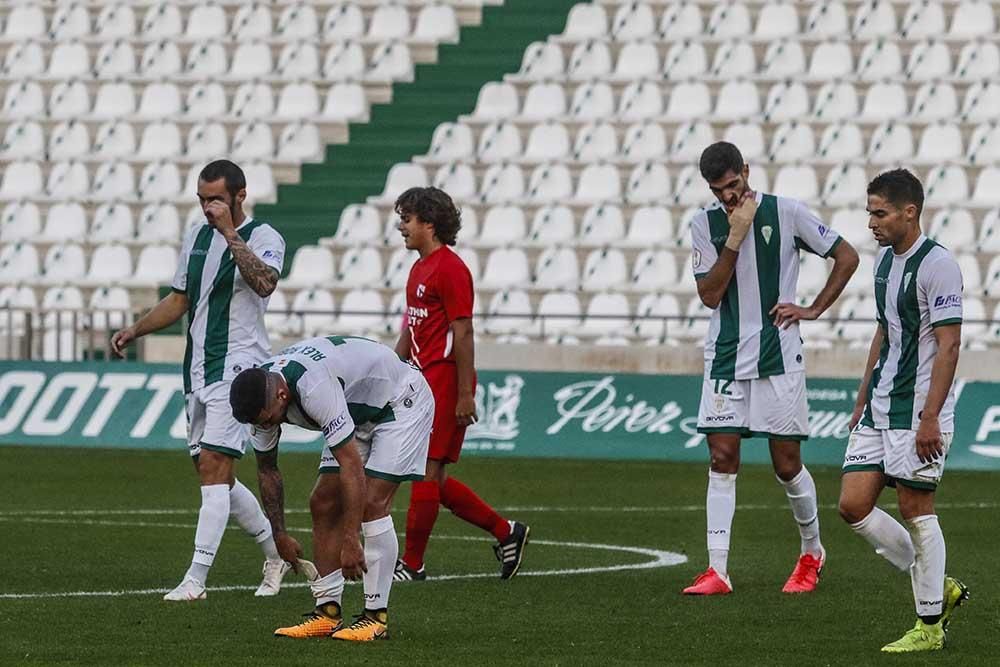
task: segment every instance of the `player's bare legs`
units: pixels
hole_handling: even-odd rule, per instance
[[[390,512],[393,499],[399,487],[397,482],[379,478],[366,476],[366,504],[363,517],[362,532],[364,539],[364,553],[367,570],[363,578],[365,607],[363,613],[357,616],[353,624],[340,630],[332,636],[336,639],[351,641],[369,641],[388,638],[388,605],[394,570],[399,552],[399,544]]]
[[[710,468],[706,503],[707,537],[709,568],[695,580],[694,584],[684,589],[684,594],[697,595],[728,594],[733,590],[727,572],[731,530],[736,500],[736,479],[740,464],[740,433],[712,433],[707,435],[710,458]]]
[[[773,468],[777,478],[785,492],[800,533],[800,557],[791,575],[782,590],[787,593],[802,593],[814,591],[827,556],[820,540],[817,495],[815,483],[807,468],[802,464],[800,441],[771,439],[769,445]]]

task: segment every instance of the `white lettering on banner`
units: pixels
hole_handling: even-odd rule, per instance
[[[169,434],[173,439],[187,440],[188,430],[186,410],[182,407],[170,428]]]
[[[101,388],[107,390],[101,401],[82,431],[84,437],[98,437],[127,391],[133,389],[141,389],[144,385],[147,377],[146,373],[109,373],[102,376],[98,385]]]
[[[39,436],[54,436],[63,434],[70,429],[98,382],[98,375],[94,373],[83,373],[68,372],[55,375],[46,387],[21,429],[26,435]],[[56,402],[67,389],[72,390],[69,399],[58,406],[58,415],[54,418],[49,417],[50,412],[57,407]]]
[[[649,433],[665,434],[675,430],[672,422],[682,415],[682,411],[674,400],[658,409],[650,406],[643,400],[632,405],[614,406],[614,402],[617,397],[613,376],[605,376],[599,380],[574,383],[559,390],[553,395],[560,418],[545,430],[548,435],[559,433],[573,419],[581,419],[580,427],[585,432],[593,432],[599,429],[607,434],[625,422],[625,432],[635,433],[644,430]],[[634,394],[629,394],[624,398],[628,404],[634,400]]]
[[[1000,406],[993,405],[989,407],[984,413],[975,437],[976,442],[981,442],[988,439],[991,434],[1000,430]]]
[[[11,391],[15,389],[21,390],[14,402],[0,421],[0,435],[5,435],[17,430],[45,383],[46,377],[44,373],[35,371],[11,371],[0,376],[0,403],[4,402]]]
[[[174,393],[183,390],[183,378],[178,374],[152,374],[147,383],[146,388],[155,392],[140,418],[130,432],[130,437],[140,439],[148,437],[156,423],[158,421]],[[183,415],[184,411],[182,406],[180,419],[184,419]],[[173,435],[173,428],[170,433]]]

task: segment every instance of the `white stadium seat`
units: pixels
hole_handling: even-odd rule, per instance
[[[151,43],[146,47],[140,60],[139,71],[142,76],[157,79],[173,76],[180,73],[182,69],[182,62],[179,48],[173,41],[159,41]]]
[[[939,1],[923,1],[925,2],[910,3],[900,25],[900,35],[907,39],[919,39],[946,34],[946,24],[944,8]]]
[[[875,0],[859,4],[855,12],[852,30],[853,36],[861,39],[884,36],[890,36],[896,33],[897,29],[896,22],[896,16],[892,4],[889,0]]]
[[[94,156],[102,159],[123,158],[136,154],[136,140],[134,128],[130,123],[119,121],[108,121],[98,128],[93,145]]]
[[[612,58],[610,49],[606,43],[594,40],[578,43],[572,52],[566,72],[567,77],[572,80],[589,80],[606,77],[612,70]]]
[[[38,163],[30,161],[16,161],[7,164],[4,170],[2,182],[0,182],[0,200],[7,201],[25,198],[40,194],[43,189],[43,177],[41,167]]]
[[[174,83],[161,82],[148,85],[144,90],[136,114],[141,117],[148,119],[162,118],[177,115],[181,112],[182,104],[179,88]]]
[[[715,109],[714,117],[723,120],[737,120],[758,115],[760,111],[760,102],[757,87],[754,83],[744,80],[733,80],[725,83],[719,91]]]
[[[97,201],[110,201],[122,199],[129,199],[135,197],[135,184],[134,173],[130,165],[125,162],[109,162],[102,162],[98,167],[92,182],[91,198]]]
[[[475,199],[477,191],[476,176],[471,166],[467,163],[457,162],[442,165],[435,174],[432,185],[449,193],[455,200]]]
[[[139,216],[135,234],[136,241],[145,245],[168,244],[177,243],[181,237],[181,221],[177,210],[172,204],[150,204],[143,208]],[[130,228],[126,233],[124,229],[120,237],[132,236]],[[126,223],[131,227],[131,217]]]
[[[229,139],[226,130],[221,123],[201,122],[190,126],[186,141],[185,159],[189,160],[206,162],[214,158],[227,154],[229,150]]]
[[[94,23],[94,33],[103,43],[115,39],[129,37],[135,33],[136,25],[136,17],[133,7],[123,3],[107,4],[101,9]]]
[[[376,285],[383,275],[383,268],[381,254],[377,249],[371,247],[355,246],[346,250],[341,257],[336,276],[336,282],[343,287],[360,288]]]
[[[747,5],[743,3],[719,3],[714,9],[708,21],[708,34],[715,39],[723,39],[741,37],[752,33],[751,17]]]
[[[354,83],[336,83],[329,89],[321,115],[324,119],[345,121],[352,120],[356,121],[365,118],[368,113],[368,105],[364,90],[360,84]]]
[[[274,108],[274,98],[272,89],[269,85],[262,83],[246,82],[238,88],[233,96],[231,110],[231,115],[243,118],[262,118],[272,115]]]
[[[98,88],[95,98],[92,116],[101,119],[114,119],[134,113],[136,108],[137,102],[136,90],[131,84],[123,82],[117,83],[104,83]]]
[[[180,130],[176,123],[165,121],[157,121],[149,124],[144,128],[137,155],[141,158],[151,160],[174,158],[179,157],[183,150]]]
[[[929,82],[923,85],[917,91],[912,104],[911,118],[921,121],[928,121],[949,120],[958,114],[958,99],[956,90],[951,84],[943,82]]]
[[[383,313],[385,306],[382,296],[378,291],[371,289],[353,289],[346,293],[340,304],[340,312],[335,322],[335,330],[353,335],[373,333],[380,329],[383,323]]]
[[[41,218],[39,208],[34,202],[14,201],[5,205],[0,220],[0,242],[7,244],[13,242],[31,240],[41,232]]]
[[[323,153],[323,144],[318,127],[311,123],[296,122],[285,126],[279,135],[276,160],[299,163],[321,161]]]
[[[334,40],[339,39],[354,39],[362,37],[365,31],[364,17],[360,6],[352,2],[335,3],[327,12],[324,18],[322,28],[323,35],[328,39]]]
[[[962,136],[961,131],[957,125],[950,123],[937,123],[926,127],[922,134],[915,158],[918,162],[934,164],[959,159],[963,153]]]
[[[282,79],[307,79],[316,78],[320,71],[320,58],[319,51],[315,45],[307,42],[293,42],[285,46],[279,55],[274,74]]]
[[[534,42],[525,50],[518,75],[525,80],[534,81],[542,81],[561,76],[565,70],[564,54],[557,44],[544,42]]]
[[[859,126],[853,123],[839,123],[828,126],[821,137],[816,157],[822,160],[830,160],[836,162],[844,162],[861,158],[865,150],[862,131]]]
[[[844,3],[837,0],[830,2],[813,3],[806,20],[804,33],[812,37],[818,37],[822,38],[829,37],[846,36],[849,31],[849,17]]]
[[[20,121],[8,126],[4,136],[2,147],[0,147],[0,154],[4,159],[13,160],[28,158],[42,153],[45,149],[45,137],[41,125],[32,121]]]
[[[622,92],[618,108],[618,114],[623,121],[633,121],[651,118],[660,114],[663,109],[663,97],[662,92],[658,85],[649,81],[631,82]]]
[[[643,251],[636,257],[629,280],[628,288],[634,291],[642,293],[655,292],[670,289],[677,283],[678,273],[674,254],[666,250],[655,250],[649,249]]]
[[[268,44],[264,42],[246,42],[238,45],[233,53],[230,71],[230,76],[235,79],[246,80],[262,77],[271,74],[273,67],[273,62],[271,50]]]
[[[625,235],[625,225],[622,210],[615,204],[595,204],[588,208],[581,221],[581,230],[578,242],[581,247],[602,247],[613,243]]]
[[[281,40],[300,40],[314,38],[318,31],[318,18],[312,3],[298,2],[285,8],[278,19],[274,33]]]
[[[668,153],[668,148],[666,133],[661,124],[647,121],[630,125],[626,131],[622,145],[621,158],[628,162],[640,162],[659,158]],[[691,151],[695,150],[694,145],[700,141],[703,128],[700,123],[698,127],[691,125],[680,126],[675,134],[674,144],[669,150],[671,159],[679,161],[684,159]],[[689,127],[693,127],[693,132],[684,131]]]
[[[812,79],[825,81],[844,77],[852,74],[854,70],[853,59],[849,42],[831,41],[819,44],[813,51],[808,74]]]
[[[268,38],[272,33],[272,16],[268,6],[257,3],[246,3],[240,5],[233,18],[231,26],[231,32],[240,42],[257,39]]]
[[[348,81],[362,78],[367,64],[361,45],[355,42],[338,42],[331,45],[325,53],[322,68],[323,77],[328,80],[335,81]]]
[[[486,213],[478,239],[477,244],[486,247],[498,247],[519,242],[526,237],[527,225],[523,210],[517,206],[505,206],[491,207]],[[465,242],[469,240],[469,235],[464,235]]]
[[[27,3],[13,5],[8,13],[4,37],[11,41],[21,41],[32,38],[41,38],[46,31],[46,18],[41,6]]]
[[[677,3],[671,2],[663,10],[658,28],[658,32],[662,38],[670,40],[700,36],[705,28],[701,11],[695,2],[685,2]]]
[[[716,52],[709,72],[710,76],[727,79],[750,76],[756,74],[757,70],[756,56],[752,47],[748,42],[740,40],[723,44]]]
[[[75,244],[68,243],[52,245],[46,254],[43,264],[42,272],[37,283],[44,285],[66,285],[75,283],[84,277],[86,273],[86,259],[82,246]]]
[[[231,147],[232,156],[239,161],[271,158],[274,152],[274,140],[270,125],[262,122],[255,121],[238,126],[234,134]]]
[[[805,52],[799,41],[787,39],[771,42],[763,58],[761,72],[763,76],[769,79],[777,79],[797,77],[805,73],[807,67]]]
[[[510,122],[500,121],[486,126],[481,130],[478,145],[475,152],[477,160],[483,163],[489,163],[502,162],[516,159],[523,154],[521,135],[516,126]],[[471,143],[472,140],[471,129],[468,138]]]
[[[320,97],[316,88],[311,82],[287,83],[281,90],[274,116],[283,119],[293,119],[297,120],[318,115],[320,111]]]
[[[766,151],[763,129],[758,123],[732,123],[725,130],[722,139],[738,146],[746,160],[754,160],[762,157]]]
[[[412,81],[414,73],[414,67],[410,52],[406,44],[398,41],[389,41],[378,46],[373,53],[365,78],[376,81]]]
[[[53,164],[49,173],[46,188],[46,192],[49,197],[58,201],[77,200],[86,196],[90,188],[89,174],[85,165],[78,161],[66,161]]]
[[[625,332],[630,323],[631,313],[627,297],[623,294],[611,293],[602,293],[594,296],[589,302],[585,317],[581,324],[579,332],[581,336],[593,337],[608,336]]]
[[[708,68],[707,54],[705,49],[700,42],[688,41],[676,42],[668,51],[664,61],[662,71],[666,78],[676,81],[690,79],[705,74]],[[653,49],[646,57],[648,62],[643,69],[644,76],[651,76],[644,71],[653,63],[652,56],[656,56],[656,51],[652,44],[648,44]],[[623,54],[619,59],[619,70],[622,66]],[[639,78],[633,75],[626,78]]]
[[[549,121],[534,126],[529,133],[527,143],[523,151],[523,160],[530,163],[556,161],[567,157],[570,152],[570,136],[565,126],[555,121]],[[501,125],[508,133],[507,137],[502,138],[498,135],[496,139],[487,136],[485,129],[482,136],[478,157],[483,162],[512,159],[521,153],[520,146],[520,135],[513,126]],[[489,146],[483,147],[483,139],[489,139]],[[484,148],[492,149],[485,152]]]
[[[965,159],[974,164],[987,164],[1000,162],[1000,127],[995,123],[982,123],[975,128],[970,139]]]
[[[767,2],[759,11],[754,36],[759,39],[773,39],[783,37],[790,37],[797,34],[800,30],[798,14],[794,5],[788,2]]]
[[[787,165],[779,170],[775,178],[774,186],[776,192],[781,192],[785,196],[806,201],[811,201],[816,199],[819,192],[819,187],[816,174],[812,166],[805,165],[797,166]]]
[[[901,51],[895,41],[891,41],[884,38],[880,38],[867,44],[862,51],[858,60],[856,73],[859,78],[866,81],[879,81],[897,76],[903,71],[903,60]]]
[[[501,248],[490,251],[480,282],[480,287],[486,289],[503,289],[527,283],[530,275],[528,260],[523,250],[516,248]]]
[[[451,6],[444,4],[431,4],[423,7],[417,16],[413,32],[413,37],[418,40],[422,40],[437,43],[457,43],[459,38],[459,23],[454,10]]]
[[[809,156],[814,155],[816,150],[816,138],[812,127],[808,124],[791,121],[782,124],[773,133],[769,154],[771,160],[778,163],[793,163],[803,161]]]
[[[909,125],[890,121],[878,126],[872,133],[866,157],[871,163],[878,165],[884,164],[891,165],[902,163],[910,159],[914,154],[914,139]]]
[[[843,164],[830,170],[828,174],[822,191],[821,200],[828,206],[835,207],[848,206],[862,200],[869,180],[863,167],[857,165]]]
[[[627,267],[624,255],[620,250],[609,248],[592,251],[586,258],[581,276],[581,289],[588,291],[600,291],[623,287],[628,279]]]
[[[961,0],[955,10],[949,32],[951,37],[968,38],[995,33],[996,29],[996,18],[994,8],[990,2],[979,0]]]
[[[207,4],[193,7],[189,14],[185,34],[186,38],[192,40],[201,40],[221,37],[225,35],[227,30],[227,19],[225,10],[219,4]]]
[[[86,124],[75,120],[61,123],[51,130],[49,137],[48,154],[50,160],[63,160],[83,157],[90,152],[91,148],[90,136]]]
[[[378,5],[371,17],[368,33],[368,37],[375,40],[398,40],[407,37],[411,30],[409,13],[404,6],[397,4]]]
[[[590,162],[613,160],[619,153],[618,138],[615,128],[607,122],[587,124],[579,130],[574,144],[572,156],[575,161]]]
[[[882,82],[870,87],[866,93],[861,112],[860,118],[870,122],[878,122],[901,118],[907,115],[909,109],[907,95],[904,86],[897,82]]]
[[[970,247],[976,242],[976,224],[970,212],[965,209],[944,209],[936,213],[927,232],[928,236],[946,247],[958,250]]]
[[[984,168],[978,175],[972,197],[973,203],[979,206],[995,206],[1000,205],[1000,188],[997,187],[1000,182],[1000,168],[993,166],[989,166]]]
[[[89,242],[95,244],[105,244],[132,238],[135,232],[131,209],[127,205],[120,203],[105,203],[98,206],[93,216],[88,237]]]
[[[183,70],[186,76],[202,79],[223,77],[229,69],[225,47],[217,42],[205,42],[191,48],[188,54]]]
[[[90,257],[90,268],[81,284],[98,286],[119,283],[132,275],[132,259],[129,250],[124,245],[107,244],[96,247]]]
[[[656,162],[646,162],[636,166],[631,172],[626,182],[625,197],[626,201],[637,204],[656,203],[661,202],[671,195],[671,179],[668,169],[663,164]]]
[[[938,206],[959,205],[969,198],[969,186],[967,174],[963,168],[957,165],[942,165],[931,169],[923,182],[925,191],[925,204],[929,206]]]
[[[576,253],[570,248],[554,245],[545,249],[539,256],[537,260],[533,280],[534,287],[541,289],[576,289],[580,279],[580,269]]]
[[[803,83],[799,81],[776,83],[769,89],[763,113],[764,119],[779,122],[798,119],[808,114],[810,104],[808,91]]]
[[[547,165],[540,165],[534,169],[529,179],[526,197],[534,202],[543,204],[564,201],[572,196],[573,190],[572,176],[567,166],[563,164],[549,164]]]
[[[526,239],[526,243],[539,245],[545,247],[552,247],[573,242],[575,235],[575,223],[572,211],[564,205],[542,206],[535,212],[530,230]]]
[[[957,62],[954,74],[957,78],[970,81],[994,79],[1000,74],[1000,46],[992,42],[970,42],[963,47]]]
[[[699,81],[691,81],[675,85],[671,91],[665,115],[667,119],[672,121],[691,120],[709,115],[712,109],[711,96],[707,85]]]
[[[288,332],[295,335],[306,336],[325,334],[333,329],[335,325],[335,301],[332,293],[324,289],[309,289],[298,292],[292,304],[293,315],[289,318],[288,327]]]
[[[563,292],[551,291],[543,295],[539,303],[536,313],[541,335],[553,335],[577,331],[581,323],[581,308],[578,296],[571,292]]]
[[[562,35],[566,40],[579,41],[603,37],[608,30],[608,17],[604,8],[599,5],[582,2],[573,6],[569,14],[565,28]]]
[[[90,61],[88,49],[81,41],[61,41],[56,45],[51,54],[47,74],[48,78],[59,80],[86,77],[90,72]]]

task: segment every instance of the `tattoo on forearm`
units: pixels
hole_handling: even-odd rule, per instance
[[[258,478],[261,495],[261,504],[274,532],[285,532],[283,477],[277,467],[258,470]]]
[[[246,244],[240,237],[236,236],[228,242],[235,262],[245,282],[261,297],[267,297],[273,292],[277,285],[277,278],[276,271],[261,260]]]

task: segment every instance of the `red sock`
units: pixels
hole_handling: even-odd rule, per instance
[[[423,561],[428,542],[439,511],[440,501],[439,484],[435,481],[417,481],[412,484],[411,498],[407,516],[405,547],[403,559],[407,566],[417,570],[423,567]]]
[[[453,477],[448,477],[441,491],[441,503],[460,518],[493,534],[499,542],[508,538],[511,532],[509,523],[469,488]]]

